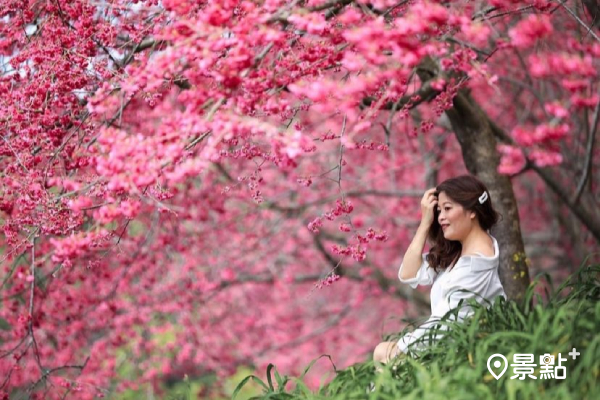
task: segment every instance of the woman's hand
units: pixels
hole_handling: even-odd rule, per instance
[[[421,201],[421,208],[422,214],[421,222],[417,231],[403,258],[401,266],[399,270],[398,276],[401,281],[406,281],[415,278],[423,262],[422,254],[431,225],[434,219],[434,209],[437,205],[438,200],[436,194],[436,188],[432,188],[426,191]]]
[[[433,222],[434,218],[434,211],[437,206],[438,200],[436,193],[436,187],[428,189],[425,193],[421,201],[421,214],[422,216],[421,221],[421,225],[427,228],[429,228]]]

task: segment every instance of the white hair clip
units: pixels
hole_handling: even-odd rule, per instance
[[[488,195],[487,191],[484,191],[482,195],[479,198],[479,203],[482,204],[488,199]]]

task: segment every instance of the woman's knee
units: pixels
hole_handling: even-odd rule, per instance
[[[382,346],[386,343],[379,343],[375,348],[373,354],[373,360],[379,362],[383,362],[384,360],[384,353],[383,348]]]
[[[399,353],[396,346],[396,342],[382,342],[377,345],[374,351],[373,356],[373,360],[382,363],[387,363],[391,359]]]

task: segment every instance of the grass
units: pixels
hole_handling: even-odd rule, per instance
[[[272,364],[266,370],[266,382],[253,375],[247,377],[239,383],[232,398],[249,382],[257,382],[263,389],[263,393],[252,399],[349,399],[455,399],[491,400],[542,399],[599,399],[600,357],[600,266],[583,266],[555,290],[547,291],[543,297],[539,292],[541,279],[545,279],[551,287],[552,283],[547,273],[536,277],[527,292],[525,306],[520,307],[514,302],[502,299],[487,307],[471,302],[474,315],[463,322],[451,322],[448,317],[458,310],[451,310],[441,323],[448,325],[448,330],[442,339],[420,351],[385,367],[381,373],[375,373],[373,361],[356,364],[337,372],[333,380],[317,390],[311,390],[303,382],[304,376],[318,359],[313,361],[299,377],[280,376]],[[503,354],[511,365],[515,353],[534,353],[535,373],[538,379],[509,379],[514,373],[510,366],[500,379],[495,379],[487,369],[488,358],[495,353]],[[566,369],[566,380],[540,379],[539,366],[540,356],[547,353],[555,356],[555,366],[559,354],[567,360],[561,363]],[[575,347],[580,354],[575,360],[567,354]],[[366,392],[371,382],[375,384],[375,392]],[[393,338],[400,337],[404,331]]]

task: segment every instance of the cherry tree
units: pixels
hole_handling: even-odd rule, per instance
[[[397,266],[419,222],[418,201],[424,190],[442,179],[469,171],[484,180],[503,219],[494,232],[501,245],[501,275],[509,296],[518,301],[529,284],[529,269],[554,266],[547,257],[548,244],[522,240],[524,235],[558,229],[569,242],[562,259],[575,261],[600,241],[596,146],[600,101],[598,78],[600,47],[598,2],[532,0],[455,1],[409,0],[120,1],[1,0],[0,12],[1,93],[0,198],[2,277],[0,319],[0,388],[6,396],[95,398],[147,383],[158,389],[161,381],[215,373],[222,379],[244,364],[262,368],[271,361],[286,371],[299,371],[322,353],[332,354],[338,367],[366,359],[380,336],[400,330],[403,317],[421,314],[428,303],[426,294],[410,291],[396,282]]]

